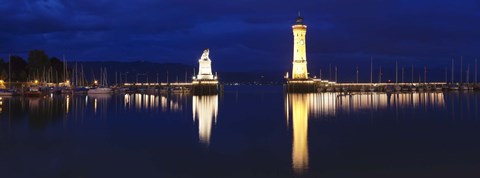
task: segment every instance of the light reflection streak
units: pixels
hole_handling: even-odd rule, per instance
[[[193,96],[192,101],[192,103],[193,119],[198,121],[199,137],[200,142],[209,147],[211,134],[212,126],[212,122],[216,123],[216,120],[218,112],[218,95],[211,95],[209,96]]]
[[[128,107],[130,103],[130,95],[129,94],[125,94],[124,97],[124,109],[127,109],[127,105]]]
[[[168,107],[167,106],[168,101],[166,97],[165,96],[161,96],[161,98],[160,99],[162,112],[168,111],[167,110]]]
[[[292,150],[292,166],[295,173],[300,174],[304,173],[308,168],[309,163],[308,150],[308,127],[309,105],[316,100],[311,100],[313,94],[287,94],[287,102],[289,101],[291,102],[292,116],[293,137]]]
[[[112,96],[111,94],[91,94],[87,96],[93,99],[93,103],[94,113],[95,115],[99,110],[101,115],[106,117],[108,106],[108,102]]]
[[[97,111],[97,98],[94,98],[94,113],[98,112]]]
[[[70,98],[68,94],[66,97],[66,114],[70,113],[69,112],[70,104]]]

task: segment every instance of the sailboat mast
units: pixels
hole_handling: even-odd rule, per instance
[[[12,88],[11,77],[11,55],[9,55],[9,76],[8,74],[9,82],[9,88],[11,89]]]
[[[335,81],[336,83],[338,78],[337,77],[337,72],[338,74],[337,70],[337,66],[335,66]]]
[[[379,74],[379,79],[378,83],[381,83],[382,81],[382,70],[381,72],[382,69],[380,65],[379,67],[379,72],[378,76]]]
[[[477,74],[478,76],[477,71],[478,73],[477,68],[477,59],[475,59],[475,73],[474,71],[475,74],[474,79],[475,81],[473,82],[477,83]]]
[[[103,79],[103,70],[104,69],[100,68],[100,78],[99,85],[102,85]]]
[[[461,56],[460,71],[460,83],[463,83],[463,56]]]
[[[332,77],[331,79],[332,75],[332,67],[330,63],[329,65],[329,80],[332,81]],[[293,74],[292,73],[292,75],[293,75]]]
[[[445,68],[445,83],[447,83],[448,76],[447,75],[447,70],[448,70],[446,66]]]
[[[86,79],[85,81],[85,76],[83,68],[83,64],[81,64],[81,76],[82,84],[80,85],[85,86],[85,83]]]
[[[427,69],[425,65],[424,68],[424,83],[427,83]]]
[[[358,65],[356,68],[356,83],[360,82],[359,81],[358,78],[359,72]]]
[[[404,67],[402,65],[402,74],[401,83],[404,83]]]
[[[411,81],[413,84],[414,80],[414,66],[412,63],[412,67],[411,74],[412,72],[411,78],[412,76]]]
[[[105,82],[105,86],[108,86],[108,75],[106,67],[104,69],[105,74],[103,75],[105,75],[104,78]]]
[[[371,57],[371,62],[370,69],[371,67],[370,76],[370,81],[371,85],[373,82],[373,57]]]
[[[451,74],[451,83],[454,83],[454,59],[452,59]]]
[[[65,55],[63,55],[63,77],[64,81],[63,82],[65,83],[67,79],[66,74],[66,64]]]
[[[466,82],[469,83],[470,67],[470,64],[467,65],[466,76]]]
[[[79,82],[78,84],[78,64],[76,61],[75,66],[75,74],[74,72],[75,78],[75,86],[78,86]]]
[[[396,78],[395,83],[398,83],[398,59],[396,62]]]

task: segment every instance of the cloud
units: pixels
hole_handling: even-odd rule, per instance
[[[80,60],[142,60],[193,63],[204,48],[209,47],[217,60],[219,68],[226,70],[257,70],[265,68],[281,69],[290,68],[292,41],[291,26],[299,9],[308,27],[307,38],[308,58],[313,60],[312,65],[338,61],[349,64],[374,56],[390,61],[397,59],[411,59],[418,62],[423,62],[463,55],[468,59],[478,55],[477,43],[480,39],[480,15],[480,3],[474,0],[454,1],[441,0],[437,1],[430,0],[424,1],[394,0],[390,1],[376,0],[345,0],[341,1],[331,0],[301,2],[265,0],[213,1],[181,0],[167,1],[139,0],[135,1],[121,0],[7,0],[0,5],[0,54],[15,53],[25,55],[29,49],[43,49],[52,55],[62,55],[73,56]]]

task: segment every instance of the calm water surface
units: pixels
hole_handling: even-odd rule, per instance
[[[480,176],[480,126],[479,107],[480,93],[470,92],[436,93],[368,93],[346,96],[336,93],[302,94],[284,94],[280,86],[258,87],[226,87],[224,94],[211,96],[130,94],[130,95],[50,96],[40,98],[2,97],[0,107],[0,177],[455,177]]]

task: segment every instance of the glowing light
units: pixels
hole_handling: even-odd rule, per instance
[[[99,83],[98,82],[97,80],[94,80],[94,83],[95,85]]]
[[[38,80],[34,80],[34,83],[37,84],[40,82]]]

